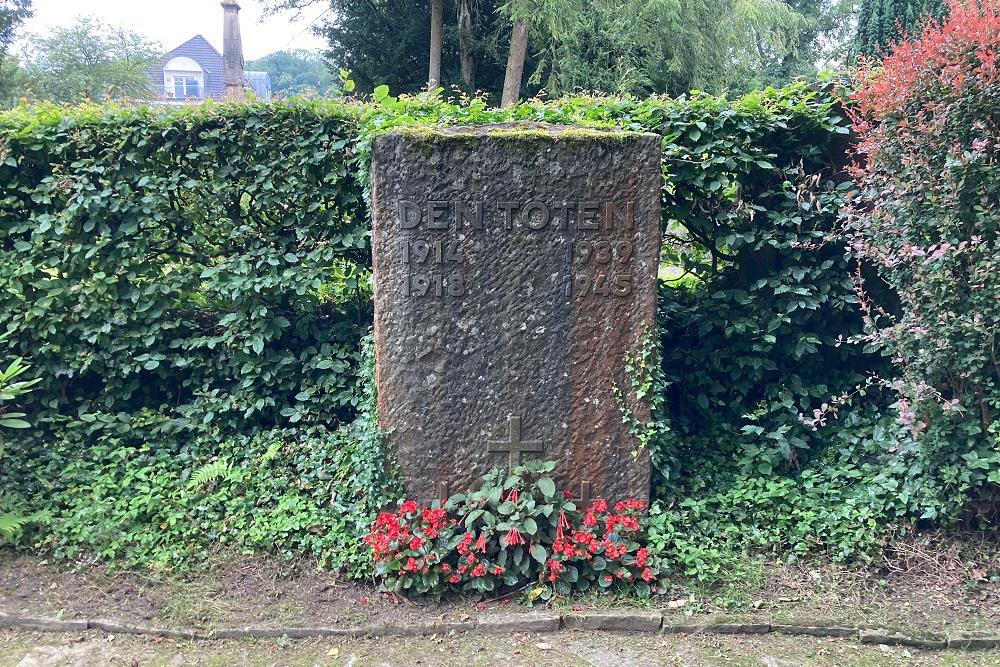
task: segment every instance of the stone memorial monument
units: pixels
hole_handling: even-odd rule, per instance
[[[583,498],[649,498],[649,463],[623,419],[623,406],[615,397],[616,387],[624,393],[627,414],[648,421],[648,407],[632,398],[625,357],[640,350],[645,335],[655,330],[656,292],[660,247],[660,139],[657,135],[528,124],[467,128],[399,130],[376,138],[373,151],[372,186],[375,322],[379,424],[389,434],[410,497],[425,502],[475,487],[484,472],[531,459],[557,460],[557,480]]]

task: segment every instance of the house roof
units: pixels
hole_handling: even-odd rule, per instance
[[[163,68],[165,64],[175,57],[182,56],[190,58],[199,63],[205,72],[205,95],[210,98],[221,99],[224,91],[223,68],[223,56],[200,33],[164,55],[149,71],[150,81],[155,90],[162,91],[164,83]]]

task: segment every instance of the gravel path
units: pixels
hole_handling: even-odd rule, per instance
[[[490,665],[540,667],[644,667],[671,666],[710,667],[724,666],[791,667],[886,667],[899,665],[973,667],[1000,666],[1000,652],[926,652],[898,647],[866,646],[835,640],[773,635],[762,637],[632,635],[566,631],[547,635],[516,634],[505,636],[487,636],[471,633],[429,638],[350,640],[248,640],[217,642],[196,642],[148,639],[89,632],[79,635],[43,635],[32,633],[0,633],[0,663],[3,667],[216,666],[306,666],[477,667]]]

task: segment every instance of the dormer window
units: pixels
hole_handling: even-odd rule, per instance
[[[164,96],[171,99],[184,100],[200,100],[204,98],[205,78],[204,70],[196,61],[187,57],[174,57],[163,67],[164,81]]]

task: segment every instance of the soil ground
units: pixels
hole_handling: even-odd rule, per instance
[[[291,562],[262,557],[220,557],[199,570],[185,574],[111,571],[100,565],[47,560],[0,550],[0,612],[78,618],[126,619],[149,625],[201,627],[260,625],[345,626],[403,621],[466,620],[485,614],[528,611],[516,597],[479,602],[468,600],[415,603],[377,592],[373,583],[345,580],[306,561]],[[644,604],[644,609],[663,610],[675,623],[733,620],[798,620],[937,632],[1000,629],[1000,548],[970,553],[967,547],[913,544],[897,548],[906,551],[880,567],[853,569],[828,564],[756,564],[709,591],[678,589]],[[619,602],[600,595],[553,602],[552,607],[561,612],[636,605],[636,601]]]
[[[75,635],[0,632],[0,665],[328,665],[774,665],[999,665],[1000,652],[925,652],[909,649],[859,645],[855,641],[769,635],[753,637],[706,635],[622,635],[567,632],[542,636],[461,634],[447,637],[368,640],[256,640],[187,642],[145,637],[112,636],[93,631]],[[533,611],[516,597],[483,601],[410,602],[377,592],[372,583],[347,581],[306,561],[289,562],[265,557],[221,556],[190,573],[113,571],[104,565],[58,561],[0,550],[0,612],[64,618],[106,618],[167,627],[332,626],[438,620],[465,621],[488,615]],[[826,623],[941,634],[973,629],[1000,635],[1000,550],[993,538],[981,542],[920,540],[898,545],[886,560],[863,569],[841,567],[825,562],[782,564],[751,561],[710,589],[679,588],[644,604],[595,596],[554,601],[547,610],[563,613],[617,607],[663,611],[669,622],[753,621]]]

